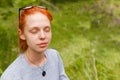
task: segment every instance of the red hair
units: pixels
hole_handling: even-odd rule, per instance
[[[25,25],[25,20],[26,16],[33,14],[37,12],[39,12],[47,16],[51,23],[52,19],[52,16],[48,10],[46,9],[41,8],[36,6],[34,6],[28,9],[24,9],[20,11],[20,13],[19,17],[20,15],[19,20],[19,28],[23,33]],[[28,47],[27,42],[26,44],[26,40],[24,40],[20,39],[20,36],[19,39],[19,44],[20,50],[25,51]]]

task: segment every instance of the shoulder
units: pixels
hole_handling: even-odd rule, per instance
[[[55,49],[47,49],[46,52],[47,57],[51,59],[58,59],[60,57],[59,52]]]
[[[58,53],[58,51],[56,49],[52,48],[48,49],[47,48],[46,52],[52,53],[55,54],[53,53]]]
[[[59,52],[57,50],[53,48],[50,48],[45,51],[55,52]]]
[[[3,73],[1,77],[1,80],[9,80],[14,78],[14,77],[17,73],[18,70],[19,72],[19,68],[21,64],[21,61],[22,55],[21,55],[17,57],[8,67]]]
[[[59,52],[55,49],[47,49],[46,52],[47,55],[59,55]]]
[[[18,69],[18,66],[19,68],[22,63],[23,55],[23,54],[20,54],[8,67],[6,70]]]

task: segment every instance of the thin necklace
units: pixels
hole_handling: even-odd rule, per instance
[[[34,63],[28,56],[29,51],[27,49],[26,53],[26,57],[29,62],[35,65],[37,64],[34,64]],[[45,64],[42,69],[41,67],[42,73],[43,78],[46,74],[46,71],[44,69]],[[39,66],[38,64],[37,66]]]

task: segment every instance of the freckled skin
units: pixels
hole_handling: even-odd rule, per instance
[[[27,16],[25,20],[26,20],[26,23],[24,29],[24,33],[20,36],[22,36],[22,39],[26,40],[26,41],[28,45],[28,49],[33,52],[42,53],[46,50],[51,40],[52,35],[51,30],[51,24],[49,20],[44,14],[38,12],[34,14],[32,14]]]

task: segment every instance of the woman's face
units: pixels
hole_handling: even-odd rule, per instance
[[[20,38],[24,40],[26,40],[28,47],[30,50],[38,52],[44,52],[47,48],[51,40],[52,33],[51,32],[51,25],[49,19],[44,14],[37,12],[39,13],[35,13],[27,16],[25,20],[26,20],[26,24],[25,25],[23,34],[20,35]]]

